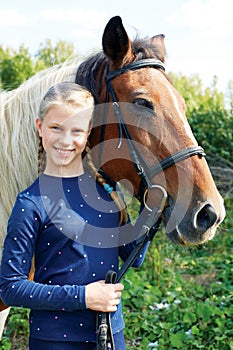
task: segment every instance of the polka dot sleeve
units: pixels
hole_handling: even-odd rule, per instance
[[[48,310],[65,310],[69,311],[85,309],[85,286],[71,285],[51,285],[32,282],[27,279],[30,270],[32,258],[38,235],[42,226],[43,218],[36,203],[28,198],[23,198],[22,196],[18,196],[9,221],[8,226],[7,235],[5,240],[1,267],[0,282],[0,295],[5,304],[11,306],[22,306],[28,308]]]

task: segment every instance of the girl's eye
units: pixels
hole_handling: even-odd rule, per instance
[[[80,136],[84,134],[84,131],[82,130],[77,129],[73,130],[73,133],[78,136]]]
[[[51,129],[55,131],[61,131],[61,127],[57,126],[52,126]]]

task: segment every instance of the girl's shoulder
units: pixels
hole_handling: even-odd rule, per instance
[[[18,194],[16,198],[15,207],[22,206],[25,208],[30,207],[28,208],[36,207],[34,208],[38,207],[40,200],[41,195],[40,194],[40,189],[39,178],[37,178],[32,184],[20,192]]]
[[[39,187],[39,177],[35,179],[33,183],[26,188],[20,192],[19,192],[17,197],[29,197],[33,194],[34,194],[38,193]]]

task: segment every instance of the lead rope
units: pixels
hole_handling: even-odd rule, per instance
[[[104,350],[108,349],[115,350],[114,338],[113,337],[111,323],[111,317],[109,312],[99,312],[97,315],[97,350]],[[112,284],[116,283],[116,281],[117,275],[115,271],[109,270],[106,275],[105,278],[105,283],[108,284]]]
[[[145,224],[142,225],[136,244],[133,250],[121,268],[118,274],[115,271],[111,270],[108,271],[105,277],[105,283],[113,283],[111,284],[119,283],[124,276],[128,270],[133,264],[147,243],[152,241],[156,234],[159,228],[161,221],[161,215],[166,205],[167,199],[167,193],[165,189],[161,186],[157,185],[152,185],[152,189],[159,189],[162,193],[162,197],[161,202],[159,207],[149,208],[145,201],[145,195],[144,199],[144,203],[145,207],[148,211],[148,218]],[[114,340],[112,332],[110,312],[97,312],[97,350],[104,350],[108,349],[115,350]]]

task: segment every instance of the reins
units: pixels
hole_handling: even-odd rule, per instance
[[[162,197],[159,207],[150,208],[146,207],[148,211],[148,217],[146,221],[142,226],[137,239],[135,246],[133,250],[127,259],[122,266],[118,273],[112,270],[108,271],[105,277],[105,283],[119,283],[122,279],[128,270],[134,263],[137,258],[147,244],[147,243],[152,241],[158,230],[160,226],[161,220],[161,215],[166,205],[167,197],[167,193],[163,187],[158,185],[153,185],[153,189],[157,189],[161,191]],[[97,315],[97,350],[104,350],[108,349],[115,350],[115,348],[111,325],[110,312],[98,312]]]

